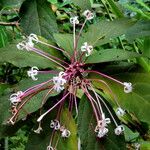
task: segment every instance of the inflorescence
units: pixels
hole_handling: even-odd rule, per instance
[[[104,83],[108,88],[108,84],[104,81],[97,79],[88,79],[84,74],[94,73],[98,75],[109,79],[114,81],[123,86],[125,94],[132,92],[132,84],[127,82],[122,82],[98,71],[86,69],[85,65],[85,61],[84,57],[89,57],[94,52],[93,46],[89,44],[85,41],[79,50],[77,49],[77,45],[81,34],[84,27],[87,21],[93,19],[94,15],[91,11],[87,10],[82,14],[85,16],[85,20],[82,26],[78,35],[76,37],[76,27],[79,23],[78,16],[71,17],[70,22],[73,27],[73,40],[74,52],[72,55],[68,53],[64,50],[39,40],[38,36],[34,34],[31,34],[20,43],[16,45],[19,50],[25,50],[36,53],[43,57],[48,59],[53,62],[57,65],[63,68],[63,71],[58,72],[54,72],[55,77],[44,82],[34,86],[24,91],[19,91],[15,93],[10,96],[10,100],[12,107],[12,116],[9,120],[9,123],[14,124],[16,121],[20,111],[27,102],[36,94],[44,90],[48,89],[48,92],[45,97],[54,92],[58,92],[58,93],[63,91],[62,98],[37,119],[40,124],[43,118],[51,111],[55,108],[59,106],[64,103],[65,99],[70,98],[69,105],[69,109],[75,106],[76,110],[76,113],[78,113],[77,98],[77,93],[78,89],[82,90],[91,104],[97,123],[95,128],[95,132],[98,138],[102,138],[102,137],[106,136],[109,131],[108,127],[111,122],[114,122],[115,126],[114,133],[118,135],[122,134],[124,130],[124,126],[118,124],[110,110],[105,102],[100,95],[96,92],[96,88],[92,85],[93,81],[96,81],[100,83]],[[56,57],[41,50],[34,45],[39,43],[54,48],[59,51],[66,54],[70,59],[70,63],[64,61]],[[69,138],[71,132],[62,125],[60,123],[58,118],[54,120],[51,120],[50,124],[50,128],[60,133],[62,138]],[[33,66],[27,73],[29,77],[31,77],[34,81],[38,80],[38,74],[52,73],[52,70],[44,71],[40,71],[37,66]],[[125,109],[124,111],[115,99],[116,104],[118,107],[116,110],[116,115],[121,118],[125,113]],[[103,110],[105,107],[112,118],[107,118]],[[37,133],[40,133],[42,130],[41,124],[37,130],[33,130]],[[54,150],[50,142],[49,146],[46,148],[49,150]]]

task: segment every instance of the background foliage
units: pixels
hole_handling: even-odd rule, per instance
[[[26,109],[30,115],[25,120],[26,114],[22,112],[17,123],[13,126],[6,125],[6,121],[10,115],[9,109],[10,109],[9,95],[15,91],[29,87],[34,84],[31,80],[27,78],[26,71],[32,66],[37,66],[41,69],[59,69],[56,65],[35,54],[24,51],[18,51],[15,44],[22,39],[22,35],[28,35],[34,33],[41,36],[42,40],[46,41],[52,44],[56,44],[72,54],[72,28],[69,22],[69,18],[75,14],[80,15],[82,20],[82,12],[87,9],[93,10],[95,17],[93,21],[88,23],[82,36],[79,42],[79,48],[84,40],[95,46],[96,51],[86,61],[86,63],[94,64],[93,68],[101,71],[114,77],[133,83],[134,87],[133,93],[127,95],[123,93],[120,87],[112,82],[107,81],[116,95],[120,103],[126,111],[127,115],[120,119],[124,124],[126,128],[124,135],[118,137],[113,134],[113,126],[110,126],[110,133],[106,139],[98,141],[89,126],[95,121],[92,114],[91,109],[84,96],[81,99],[79,105],[79,117],[76,121],[73,116],[69,121],[66,116],[70,114],[67,109],[63,111],[62,119],[66,119],[66,121],[70,122],[69,126],[70,130],[74,133],[68,141],[59,141],[58,150],[77,150],[77,134],[80,136],[83,150],[99,150],[97,149],[114,150],[135,149],[136,142],[140,144],[141,150],[150,150],[150,137],[149,132],[150,120],[149,116],[150,98],[150,37],[150,9],[148,0],[121,0],[117,1],[111,0],[63,0],[1,0],[0,3],[0,83],[0,137],[2,141],[1,149],[6,148],[8,144],[10,150],[30,150],[34,148],[38,150],[45,150],[49,139],[49,125],[48,118],[44,120],[43,124],[45,131],[40,135],[36,135],[33,131],[37,126],[36,120],[39,110],[42,94],[38,94],[26,107]],[[113,95],[102,85],[95,83],[93,84],[104,91],[103,96],[109,104],[111,109],[115,108],[112,99]],[[45,51],[50,52],[56,56],[64,58],[65,54],[59,53],[49,48],[42,47]],[[51,95],[50,100],[44,105],[45,109],[52,105],[53,101],[58,95]],[[40,76],[38,82],[40,83],[53,76],[49,75],[45,77]],[[5,138],[5,145],[2,143]],[[51,118],[54,116],[47,116]]]

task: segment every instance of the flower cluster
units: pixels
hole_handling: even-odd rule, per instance
[[[59,48],[39,40],[35,34],[31,34],[22,42],[17,45],[17,49],[31,51],[49,60],[57,65],[62,68],[60,72],[56,72],[52,70],[45,71],[41,71],[35,66],[30,69],[27,73],[34,81],[38,80],[37,74],[39,73],[44,75],[46,73],[53,73],[54,77],[44,82],[34,86],[22,92],[20,91],[10,96],[10,100],[13,105],[15,105],[15,112],[13,112],[13,116],[9,119],[10,124],[14,124],[20,111],[27,102],[36,94],[47,89],[49,90],[44,97],[44,101],[48,95],[54,92],[58,93],[63,92],[62,96],[59,101],[58,101],[50,108],[38,118],[37,121],[40,124],[43,118],[50,112],[57,107],[61,109],[66,99],[69,99],[68,104],[69,102],[68,109],[71,111],[74,105],[78,115],[77,93],[80,89],[87,98],[90,103],[97,122],[95,129],[96,134],[98,138],[102,138],[102,137],[106,136],[109,131],[108,127],[111,122],[115,123],[116,128],[114,130],[115,134],[119,135],[123,133],[124,129],[123,125],[119,125],[115,119],[111,111],[101,96],[97,92],[98,89],[93,85],[93,81],[94,82],[102,83],[109,87],[105,81],[99,79],[91,78],[87,78],[87,74],[93,73],[113,81],[123,86],[125,94],[132,92],[132,84],[127,82],[122,82],[103,73],[95,70],[89,69],[86,67],[85,60],[83,56],[90,57],[92,54],[94,48],[85,41],[82,46],[78,49],[77,47],[79,39],[86,22],[93,19],[94,15],[91,11],[87,10],[82,14],[85,16],[85,22],[83,23],[78,35],[76,37],[76,27],[79,23],[78,16],[70,18],[70,22],[73,26],[73,39],[74,53],[70,54],[63,49]],[[35,43],[40,43],[45,45],[56,49],[67,55],[71,62],[67,62],[57,57],[43,51],[34,47]],[[60,118],[58,116],[57,120],[51,120],[50,127],[55,131],[60,131],[62,138],[67,138],[71,135],[70,131],[63,126],[61,126],[59,122]],[[125,112],[118,103],[115,98],[115,102],[117,106],[116,113],[117,117],[122,117],[125,113]],[[110,118],[105,117],[104,108],[109,112]],[[43,130],[39,124],[39,128],[33,132],[39,133]],[[46,148],[49,150],[54,150],[51,144]]]

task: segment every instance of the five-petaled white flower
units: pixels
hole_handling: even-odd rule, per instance
[[[119,106],[116,110],[116,113],[118,117],[120,117],[124,115],[125,113],[125,111],[120,107]]]
[[[34,46],[34,40],[37,44],[38,43],[38,39],[37,35],[36,35],[32,33],[26,38],[23,39],[25,40],[17,44],[17,48],[20,50],[27,49],[25,50],[30,51]]]
[[[81,47],[81,51],[83,52],[87,52],[86,55],[87,56],[91,55],[91,54],[93,50],[93,46],[92,45],[88,45],[88,43],[86,42],[82,44],[84,45],[82,46]]]
[[[90,20],[94,18],[94,14],[89,10],[85,10],[83,13],[83,15],[87,18],[85,19]]]
[[[78,16],[75,16],[70,18],[70,23],[73,24],[79,24]]]
[[[21,98],[20,98],[24,93],[22,91],[18,91],[18,92],[11,95],[10,98],[11,103],[13,104],[17,103],[21,101]]]
[[[116,127],[115,130],[114,130],[116,135],[120,135],[122,132],[123,134],[123,132],[125,129],[123,125],[120,125]]]
[[[124,84],[124,91],[125,93],[129,93],[132,92],[132,83],[128,82],[130,83],[127,82],[122,83]]]
[[[101,137],[105,136],[108,132],[109,131],[107,127],[106,129],[107,125],[107,124],[111,123],[110,118],[105,118],[105,114],[102,114],[102,120],[99,120],[97,126],[96,125],[95,132],[97,133],[97,137],[101,138]]]
[[[63,76],[66,74],[64,72],[60,72],[58,76],[54,77],[53,76],[54,90],[56,90],[58,92],[62,91],[64,88],[64,84],[67,82],[65,78],[64,80]]]
[[[60,130],[62,132],[61,135],[63,138],[68,138],[71,134],[72,133],[68,130],[62,127]]]
[[[51,120],[50,127],[51,128],[56,129],[54,130],[59,130],[60,128],[60,124],[58,120],[53,120],[55,121]]]
[[[38,75],[38,69],[39,71],[38,67],[34,66],[28,71],[27,72],[28,76],[32,78],[32,80],[36,81],[37,80],[39,79],[34,76]]]

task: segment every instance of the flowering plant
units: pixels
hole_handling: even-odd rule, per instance
[[[22,82],[22,86],[17,87],[9,96],[9,101],[11,105],[9,116],[5,122],[5,124],[10,125],[12,128],[21,122],[29,122],[33,119],[34,125],[32,128],[33,131],[31,137],[29,137],[29,142],[34,143],[34,138],[39,136],[42,141],[44,138],[44,146],[39,144],[39,148],[48,150],[63,149],[71,150],[76,149],[89,149],[95,147],[98,149],[101,147],[110,148],[111,142],[112,141],[113,149],[118,149],[119,145],[125,150],[125,145],[124,132],[129,129],[127,126],[134,127],[138,124],[141,128],[141,123],[136,119],[141,117],[141,112],[137,113],[137,117],[133,115],[135,111],[132,112],[133,104],[131,100],[135,101],[134,89],[136,91],[137,82],[132,80],[132,77],[125,78],[125,77],[110,75],[112,73],[100,71],[106,66],[99,66],[100,63],[104,63],[116,61],[128,60],[128,64],[133,59],[137,58],[143,55],[133,51],[129,51],[117,48],[109,49],[99,49],[101,44],[109,43],[111,39],[127,33],[128,28],[132,28],[135,22],[128,19],[124,19],[111,21],[102,21],[92,25],[95,14],[89,10],[85,10],[80,17],[72,14],[69,19],[73,34],[61,34],[57,33],[53,34],[56,44],[52,43],[33,33],[30,33],[29,36],[22,36],[23,40],[15,45],[15,49],[16,53],[22,54],[23,59],[28,57],[31,62],[30,58],[39,60],[38,63],[33,63],[33,65],[27,72],[31,86],[27,87],[27,82]],[[111,26],[118,29],[117,31],[112,30]],[[15,61],[15,64],[23,65],[21,63]],[[28,146],[27,150],[35,147]],[[95,146],[91,146],[90,142],[95,144]],[[148,120],[145,114],[145,120]],[[86,32],[83,30],[90,29]]]

